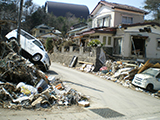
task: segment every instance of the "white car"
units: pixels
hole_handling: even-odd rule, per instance
[[[158,68],[150,68],[146,70],[141,73],[135,75],[134,80],[133,78],[132,84],[138,86],[142,88],[144,88],[150,91],[155,90],[160,90],[160,69]]]
[[[28,59],[42,70],[45,71],[47,71],[48,70],[50,65],[51,65],[49,56],[48,55],[44,48],[42,43],[36,38],[25,31],[21,29],[20,41],[21,51],[21,55]],[[9,41],[14,39],[15,41],[17,38],[17,29],[10,31],[5,37],[9,40]]]

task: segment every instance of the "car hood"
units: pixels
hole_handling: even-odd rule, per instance
[[[154,77],[148,74],[139,73],[141,74],[137,74],[136,77],[137,77],[145,79],[149,78],[153,78]]]

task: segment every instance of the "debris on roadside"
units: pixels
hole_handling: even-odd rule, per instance
[[[114,82],[121,84],[126,87],[130,87],[132,86],[131,83],[132,79],[133,79],[135,74],[138,72],[139,68],[139,67],[135,62],[134,64],[132,63],[121,61],[115,61],[107,60],[104,66],[102,66],[96,74],[97,75],[101,77],[102,78],[113,81]]]
[[[94,69],[95,68],[93,63],[86,62],[82,61],[78,61],[79,64],[82,64],[82,66],[76,69],[81,71],[84,72],[92,72]]]
[[[50,108],[54,105],[61,106],[68,106],[74,104],[80,105],[81,106],[88,107],[89,105],[89,97],[85,96],[73,89],[68,86],[63,82],[61,80],[57,79],[53,76],[51,76],[47,77],[43,72],[39,70],[30,62],[26,59],[21,56],[19,56],[17,52],[19,48],[15,47],[9,47],[10,43],[0,42],[0,105],[2,108],[17,109],[28,108],[26,109],[41,108],[39,107],[46,108]],[[11,48],[15,48],[14,50]]]
[[[88,67],[87,66],[91,65],[89,66],[93,65],[87,62],[80,61],[79,63],[85,63],[79,68],[76,69],[83,71],[84,72],[90,72],[100,77],[101,78],[109,80],[117,83],[123,86],[137,91],[142,92],[148,93],[148,94],[153,96],[158,97],[160,98],[160,91],[156,92],[157,93],[150,92],[146,90],[133,85],[132,82],[136,74],[140,73],[147,69],[151,67],[154,68],[160,68],[160,64],[158,63],[154,64],[149,62],[151,61],[149,60],[148,60],[144,63],[132,60],[123,60],[117,61],[107,60],[104,65],[100,68],[98,72],[93,72],[93,70]]]

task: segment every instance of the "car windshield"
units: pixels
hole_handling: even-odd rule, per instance
[[[156,74],[160,71],[152,69],[148,69],[146,70],[141,73],[146,74],[153,76],[158,75]]]
[[[35,40],[32,42],[40,48],[40,49],[44,50],[44,49],[41,43],[36,40]]]

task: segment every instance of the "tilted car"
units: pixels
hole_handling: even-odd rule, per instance
[[[142,88],[144,88],[150,91],[153,90],[160,90],[160,69],[158,68],[150,68],[146,70],[141,73],[135,75],[134,80],[133,78],[132,84],[138,86]]]
[[[20,42],[21,50],[20,52],[22,56],[28,59],[34,64],[40,68],[41,70],[46,71],[48,70],[50,65],[51,65],[50,59],[47,53],[44,48],[42,43],[36,38],[25,31],[21,29],[20,36]],[[10,31],[5,37],[10,41],[13,40],[15,40],[17,39],[17,29]]]

